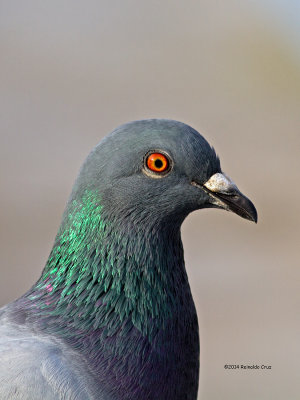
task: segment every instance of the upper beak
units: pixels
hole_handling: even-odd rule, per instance
[[[226,210],[231,211],[244,218],[257,223],[257,212],[255,207],[251,201],[247,197],[242,194],[234,183],[229,177],[224,174],[220,173],[216,173],[202,186],[204,190],[208,193],[211,198],[213,204],[218,207]]]

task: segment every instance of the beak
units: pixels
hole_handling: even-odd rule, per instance
[[[255,207],[251,201],[245,196],[241,193],[233,181],[229,177],[224,174],[220,173],[215,173],[202,187],[207,193],[210,196],[212,204],[219,208],[231,211],[244,218],[257,223],[257,212]]]

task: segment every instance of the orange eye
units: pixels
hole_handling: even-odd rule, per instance
[[[160,153],[153,153],[148,156],[146,160],[146,164],[149,170],[159,173],[167,171],[169,168],[169,161],[167,157],[164,154]]]

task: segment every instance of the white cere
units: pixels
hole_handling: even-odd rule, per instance
[[[237,188],[234,182],[226,175],[221,173],[217,173],[213,175],[212,175],[210,179],[204,184],[205,187],[212,192],[224,193],[228,193],[233,190],[236,190]]]

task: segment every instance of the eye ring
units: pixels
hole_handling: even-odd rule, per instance
[[[144,157],[144,172],[148,175],[155,178],[159,178],[165,176],[171,171],[173,164],[171,157],[164,151],[160,150],[152,150],[148,152],[147,152],[145,156]]]

